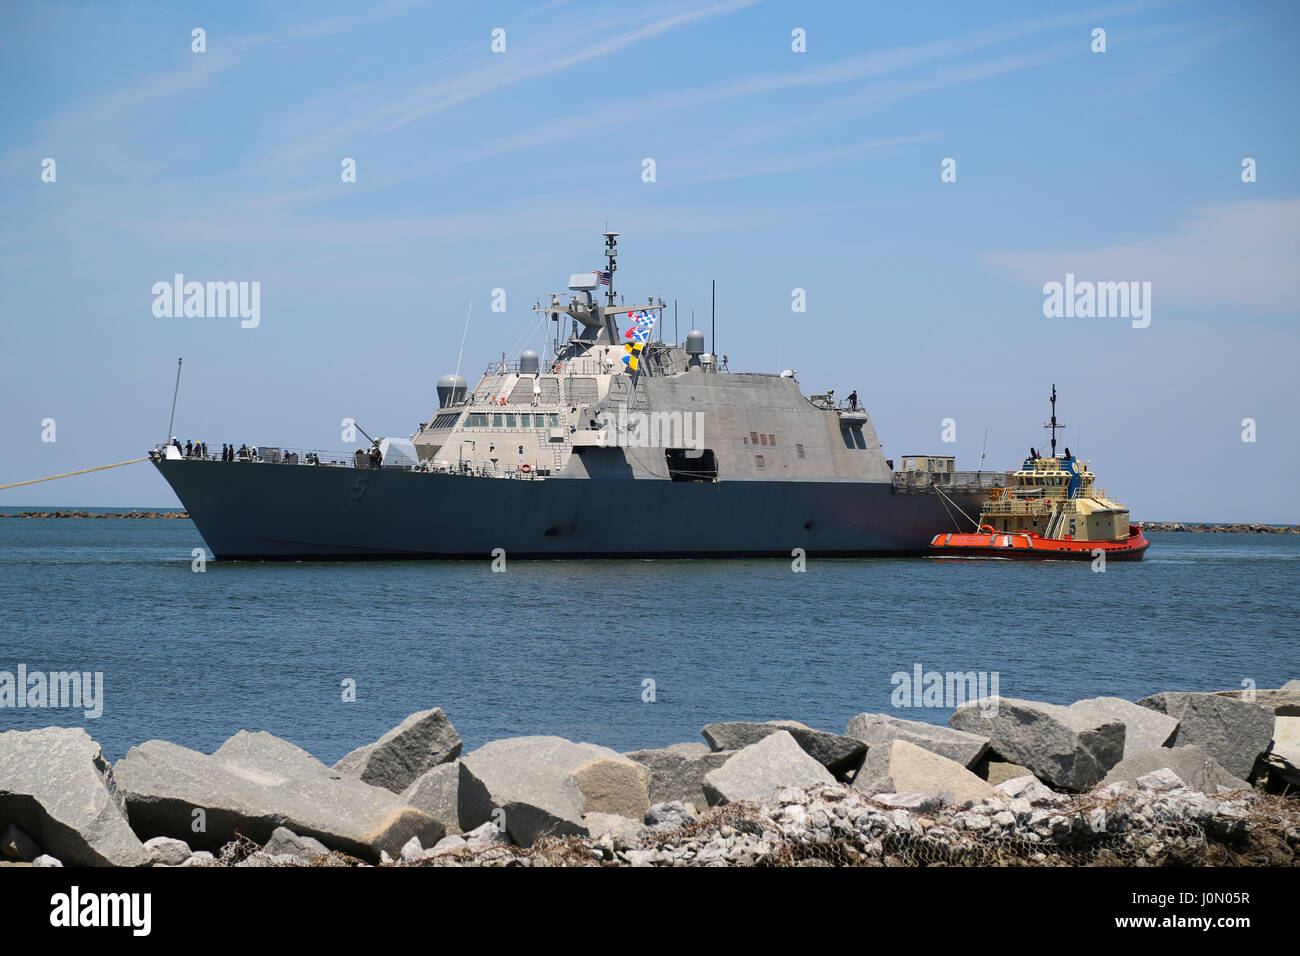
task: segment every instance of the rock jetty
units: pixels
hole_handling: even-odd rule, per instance
[[[1141,528],[1145,533],[1158,532],[1235,533],[1257,533],[1292,534],[1300,533],[1300,525],[1274,525],[1250,523],[1207,524],[1203,523],[1157,522],[1141,522]]]
[[[117,513],[103,513],[80,510],[56,510],[47,511],[0,512],[0,518],[54,518],[119,519],[177,519],[190,517],[186,511],[143,511],[135,510]]]
[[[0,866],[426,866],[1130,865],[1297,864],[1300,851],[1300,680],[1274,690],[1157,694],[1136,702],[1106,696],[1063,705],[994,697],[959,706],[945,727],[882,714],[859,714],[840,735],[792,721],[714,723],[702,729],[703,740],[629,752],[553,736],[507,737],[463,754],[461,738],[441,707],[419,712],[330,766],[270,733],[239,731],[209,755],[157,739],[139,744],[111,767],[84,729],[55,727],[0,733]]]

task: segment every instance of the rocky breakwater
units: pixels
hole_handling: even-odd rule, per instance
[[[1300,526],[1292,525],[1273,525],[1254,523],[1239,523],[1217,524],[1170,522],[1142,522],[1141,527],[1145,533],[1158,532],[1225,533],[1252,533],[1295,534],[1300,533]]]
[[[0,512],[0,518],[56,518],[99,519],[140,519],[151,518],[170,519],[189,518],[188,512],[166,511],[168,512],[135,510],[117,513],[103,513],[80,510],[57,510],[47,511]]]
[[[442,709],[422,711],[329,767],[291,743],[263,732],[238,732],[210,755],[158,740],[141,743],[110,768],[84,730],[57,728],[0,734],[0,857],[41,866],[474,865],[771,865],[1078,864],[1295,863],[1300,861],[1300,803],[1295,799],[1296,741],[1292,720],[1300,719],[1300,681],[1272,691],[1158,694],[1137,702],[1105,696],[1063,705],[995,697],[958,707],[946,727],[880,714],[858,714],[840,735],[790,721],[710,723],[699,741],[628,752],[552,736],[507,737],[463,754],[460,737]]]

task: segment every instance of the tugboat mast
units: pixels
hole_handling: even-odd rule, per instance
[[[1056,459],[1056,431],[1059,429],[1063,430],[1067,427],[1064,423],[1058,424],[1055,411],[1056,397],[1056,390],[1054,382],[1050,398],[1051,406],[1051,419],[1049,423],[1045,423],[1043,427],[1051,430],[1051,457]]]

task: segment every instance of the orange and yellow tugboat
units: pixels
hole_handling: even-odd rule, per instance
[[[1137,524],[1129,524],[1130,510],[1094,486],[1095,476],[1088,468],[1089,463],[1073,457],[1067,446],[1062,457],[1056,456],[1056,431],[1061,428],[1055,416],[1056,390],[1052,385],[1052,421],[1044,426],[1052,431],[1050,457],[1042,457],[1033,447],[1018,471],[1008,472],[1005,486],[992,489],[989,499],[984,503],[974,533],[937,533],[930,543],[931,554],[944,557],[984,557],[1049,560],[1071,559],[1092,560],[1101,552],[1107,560],[1140,560],[1150,544]]]

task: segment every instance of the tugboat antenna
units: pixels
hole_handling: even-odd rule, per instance
[[[1049,423],[1045,423],[1043,427],[1050,430],[1051,434],[1051,457],[1056,459],[1056,431],[1059,429],[1063,430],[1067,426],[1062,423],[1058,424],[1055,411],[1056,397],[1056,390],[1054,382],[1050,398],[1051,406],[1051,419]]]

